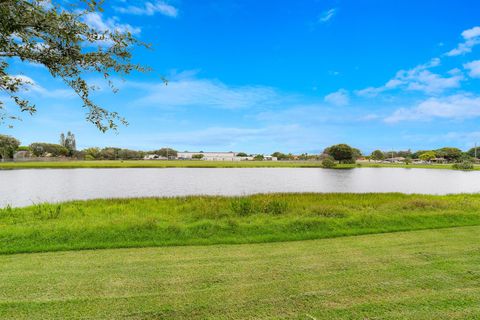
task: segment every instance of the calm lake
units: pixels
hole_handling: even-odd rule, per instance
[[[393,192],[430,194],[471,193],[480,192],[480,171],[469,172],[446,170],[423,169],[375,168],[361,168],[349,170],[334,170],[310,168],[188,168],[149,169],[57,169],[0,170],[0,207],[10,206],[25,206],[45,202],[57,202],[81,199],[138,197],[198,195],[241,195],[259,193],[286,192]]]

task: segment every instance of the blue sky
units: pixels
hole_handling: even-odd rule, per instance
[[[118,133],[101,133],[92,125],[85,122],[81,102],[57,80],[52,79],[43,67],[15,62],[10,72],[30,77],[36,84],[26,93],[37,105],[38,113],[32,117],[26,115],[10,129],[0,126],[0,132],[16,136],[25,144],[37,141],[57,141],[60,132],[70,130],[76,134],[78,147],[113,146],[146,150],[169,146],[179,150],[270,152],[317,153],[333,143],[348,143],[368,153],[375,149],[428,149],[451,145],[467,150],[480,138],[480,2],[471,0],[446,1],[322,0],[283,1],[233,0],[212,1],[208,0],[134,1],[109,0],[103,14],[89,16],[87,22],[100,28],[129,29],[140,39],[153,44],[153,50],[136,50],[135,61],[151,66],[155,71],[149,74],[136,74],[117,84],[121,92],[113,94],[98,77],[89,76],[90,80],[103,88],[94,95],[97,102],[127,118],[129,126],[120,128]],[[170,81],[166,87],[160,77],[164,76]]]

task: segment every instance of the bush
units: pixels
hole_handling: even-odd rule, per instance
[[[322,167],[327,168],[334,168],[336,165],[335,161],[331,158],[327,158],[323,159],[321,163],[322,165]]]
[[[467,160],[468,161],[463,161],[459,163],[456,163],[452,165],[452,168],[458,170],[473,170],[474,168],[474,166],[472,162]]]
[[[262,161],[264,160],[264,156],[262,155],[256,155],[255,157],[254,155],[254,160],[257,161]]]
[[[35,156],[40,157],[48,155],[55,157],[63,156],[67,156],[69,152],[68,149],[59,144],[43,143],[33,143],[28,147]]]
[[[272,201],[267,202],[263,209],[263,212],[268,214],[279,215],[285,213],[288,209],[288,203],[284,201],[274,200],[270,200]]]
[[[278,215],[283,214],[287,212],[289,207],[288,202],[281,200],[273,198],[261,199],[256,200],[250,197],[241,197],[232,199],[231,204],[232,211],[236,214],[240,216],[247,216],[253,214],[261,214],[261,213],[274,215]]]
[[[249,198],[248,198],[241,197],[236,199],[232,200],[231,205],[233,211],[237,214],[241,216],[245,216],[250,214],[254,212],[254,205],[253,201]]]
[[[355,164],[356,162],[356,160],[352,158],[353,159],[347,159],[340,161],[342,164]]]
[[[289,158],[290,157],[286,154],[279,152],[273,152],[275,153],[271,154],[272,157],[276,157],[279,160],[288,160]]]

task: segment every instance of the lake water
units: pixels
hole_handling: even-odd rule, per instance
[[[360,168],[349,170],[333,170],[314,168],[201,168],[133,169],[56,169],[0,170],[0,207],[10,206],[23,206],[45,202],[57,202],[81,199],[138,197],[198,195],[242,195],[258,193],[287,192],[392,192],[434,194],[463,193],[473,193],[480,192],[480,171],[468,172],[447,170],[384,168]]]

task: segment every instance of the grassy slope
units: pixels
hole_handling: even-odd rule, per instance
[[[240,161],[236,162],[220,161],[151,161],[136,160],[138,161],[75,161],[43,162],[17,162],[13,163],[9,162],[4,163],[0,162],[0,169],[30,169],[35,168],[39,169],[44,168],[136,168],[158,168],[181,167],[201,168],[238,167],[321,167],[321,162],[317,161]],[[361,167],[386,167],[409,168],[424,168],[447,169],[451,169],[451,165],[423,165],[385,164],[362,162]],[[338,169],[355,168],[356,165],[343,164],[336,167]],[[480,166],[475,166],[475,170],[480,170]]]
[[[9,255],[0,256],[0,318],[5,319],[276,319],[284,318],[299,319],[480,319],[480,271],[480,227],[463,227],[451,229],[430,230],[308,241],[246,245],[126,249]]]
[[[0,210],[0,253],[9,253],[81,249],[204,244],[265,242],[313,239],[372,233],[472,225],[480,225],[480,195],[460,195],[438,196],[391,194],[273,194],[235,198],[221,197],[192,197],[80,201],[54,205],[40,205],[24,208]]]

